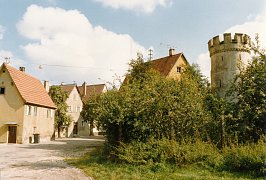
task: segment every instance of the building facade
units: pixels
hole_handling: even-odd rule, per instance
[[[54,136],[54,112],[56,108],[54,104],[40,81],[37,79],[25,73],[25,68],[21,68],[18,70],[4,63],[0,68],[0,143],[28,143],[48,141]]]
[[[87,85],[85,81],[82,85],[83,86],[78,86],[78,89],[81,97],[84,104],[92,97],[96,95],[96,96],[101,94],[107,91],[105,84],[103,84]],[[80,118],[78,122],[78,135],[81,136],[88,136],[99,135],[101,134],[101,130],[99,129],[94,125],[93,126],[88,122],[81,118]]]
[[[83,105],[82,101],[77,88],[76,84],[71,84],[73,85],[62,85],[60,86],[62,90],[66,92],[68,95],[68,97],[66,101],[67,107],[68,105],[67,112],[67,116],[68,114],[71,118],[71,122],[69,126],[64,128],[61,132],[62,132],[61,136],[66,137],[73,137],[78,136],[78,124],[82,118],[81,119],[80,112],[82,111]]]

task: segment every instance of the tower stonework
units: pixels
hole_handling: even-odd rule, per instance
[[[236,74],[238,74],[240,70],[240,66],[242,67],[246,65],[250,57],[250,52],[248,49],[250,42],[250,37],[247,35],[238,33],[234,34],[234,38],[232,38],[231,33],[227,33],[223,34],[224,39],[221,40],[218,35],[209,40],[208,45],[211,61],[211,86],[216,89],[220,97],[224,97],[226,92],[229,87],[231,82]]]

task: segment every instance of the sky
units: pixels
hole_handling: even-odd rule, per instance
[[[168,56],[168,48],[175,48],[177,53],[183,52],[190,64],[198,63],[205,77],[210,77],[210,61],[207,44],[210,39],[217,35],[221,35],[226,32],[236,33],[247,33],[253,40],[256,33],[259,34],[261,46],[266,47],[266,0],[168,0],[39,0],[0,0],[0,63],[7,62],[14,67],[24,66],[27,73],[41,80],[48,80],[52,84],[70,84],[75,82],[79,85],[85,81],[89,84],[112,82],[116,79],[123,79],[127,71],[130,60],[136,58],[138,53],[142,53],[146,61],[148,57],[148,49],[153,49],[153,59]]]

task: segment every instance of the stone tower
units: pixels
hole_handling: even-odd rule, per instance
[[[250,42],[250,37],[245,34],[235,33],[233,40],[230,32],[223,34],[223,40],[220,39],[218,35],[209,40],[208,45],[211,61],[211,86],[216,89],[220,97],[224,97],[227,90],[228,90],[230,83],[233,79],[235,74],[239,73],[239,67],[243,67],[243,65],[246,65],[250,56],[250,52],[247,47],[249,46]]]

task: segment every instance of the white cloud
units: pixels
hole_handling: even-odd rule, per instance
[[[249,35],[254,42],[254,40],[255,34],[258,33],[261,46],[265,48],[266,48],[266,11],[263,12],[252,19],[250,18],[252,17],[248,16],[248,20],[245,23],[233,26],[227,29],[225,32],[236,33],[244,33]],[[210,68],[211,70],[210,61],[209,52],[205,52],[207,53],[201,53],[198,57],[197,62],[200,66],[202,72],[205,76],[210,77]]]
[[[145,49],[133,40],[129,35],[123,34],[117,34],[107,30],[100,26],[93,27],[93,26],[85,16],[76,10],[66,10],[59,8],[44,8],[36,5],[32,5],[28,7],[21,21],[17,24],[17,28],[20,33],[27,38],[36,42],[30,43],[22,47],[28,57],[36,64],[56,64],[68,66],[75,66],[72,68],[65,68],[59,67],[43,66],[42,71],[38,75],[42,75],[53,81],[76,81],[81,82],[85,80],[89,83],[96,82],[98,78],[109,81],[112,80],[115,73],[123,75],[128,67],[127,63],[137,51],[144,51]]]
[[[148,13],[152,13],[155,9],[157,6],[161,6],[165,7],[172,4],[172,0],[94,0],[101,3],[105,6],[115,8],[113,9],[118,9],[120,8],[128,10],[132,10],[138,12]]]
[[[210,70],[211,62],[209,54],[209,52],[205,52],[207,53],[202,53],[198,56],[197,63],[198,64],[199,64],[201,72],[202,72],[202,74],[210,80]]]
[[[5,31],[5,28],[4,27],[0,25],[0,40],[3,39],[3,35]]]

